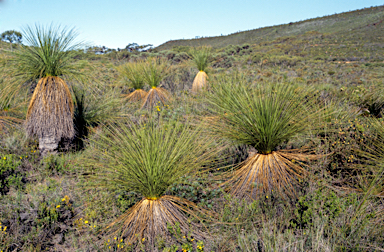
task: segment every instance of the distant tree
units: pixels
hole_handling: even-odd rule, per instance
[[[90,52],[96,54],[105,54],[110,53],[114,51],[116,51],[116,49],[112,49],[105,46],[91,46],[86,49],[87,52]]]
[[[132,43],[128,44],[125,48],[125,50],[132,52],[133,51],[144,51],[148,49],[154,45],[151,44],[139,45],[136,43]]]
[[[10,30],[3,32],[1,35],[1,40],[4,41],[8,41],[10,44],[11,50],[12,52],[12,44],[15,43],[21,43],[22,38],[22,34],[21,33],[14,30]]]
[[[136,43],[132,43],[128,44],[125,48],[125,50],[129,51],[133,51],[137,50],[137,47],[140,46]]]
[[[140,45],[138,48],[139,51],[145,51],[149,49],[154,45],[152,44],[148,44],[144,45]]]
[[[85,50],[88,52],[90,52],[96,54],[104,54],[105,52],[106,47],[104,46],[93,46],[89,47]]]

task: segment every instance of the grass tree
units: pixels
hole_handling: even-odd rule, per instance
[[[133,89],[135,90],[128,95],[124,95],[126,99],[127,99],[133,102],[142,101],[146,97],[147,93],[143,88],[145,86],[144,73],[144,61],[140,60],[134,62],[130,62],[122,65],[117,68],[120,75],[120,81],[123,85]]]
[[[161,82],[167,75],[169,71],[169,66],[167,61],[163,59],[157,58],[148,58],[144,64],[143,70],[145,83],[151,87],[144,99],[142,106],[150,109],[159,103],[165,104],[166,101],[169,100],[170,96],[167,90],[166,90],[160,86]]]
[[[138,237],[144,238],[152,244],[156,236],[163,236],[167,234],[167,225],[180,225],[180,230],[185,234],[190,231],[190,225],[186,214],[197,217],[197,213],[202,211],[193,203],[184,198],[166,195],[167,188],[176,183],[182,183],[186,175],[196,175],[201,168],[209,166],[213,158],[217,153],[216,148],[211,148],[212,140],[202,135],[200,128],[178,122],[166,122],[157,124],[157,120],[151,120],[145,124],[136,124],[130,121],[119,122],[105,126],[103,134],[96,137],[91,141],[89,151],[91,157],[86,160],[93,172],[88,178],[96,188],[106,188],[112,191],[116,189],[141,194],[143,198],[107,227],[115,231],[132,243]],[[197,237],[201,237],[201,232],[194,229],[193,234]]]
[[[33,27],[27,27],[23,32],[24,41],[29,45],[22,45],[20,49],[14,52],[12,61],[13,69],[13,74],[20,84],[30,81],[38,81],[33,93],[28,109],[26,119],[26,132],[28,136],[37,135],[39,139],[39,147],[43,155],[49,152],[55,151],[61,138],[72,138],[74,135],[73,116],[74,108],[70,90],[64,78],[75,77],[79,75],[79,71],[73,62],[72,57],[75,50],[79,48],[80,44],[75,42],[76,34],[74,29],[69,30],[65,28],[51,26],[47,27],[37,25]]]
[[[210,55],[210,48],[208,47],[203,47],[198,50],[194,50],[192,53],[193,62],[199,71],[195,77],[192,86],[192,90],[193,92],[197,92],[199,91],[206,86],[207,81],[208,77],[206,73],[206,68],[207,68]]]
[[[212,86],[212,93],[208,94],[208,100],[215,116],[209,120],[212,128],[217,135],[236,144],[243,144],[254,147],[257,151],[250,154],[247,160],[242,163],[234,173],[229,174],[230,178],[226,183],[231,186],[232,193],[240,197],[249,196],[254,199],[261,193],[268,193],[272,191],[288,194],[294,193],[294,184],[307,173],[301,162],[317,157],[302,149],[286,149],[282,148],[288,141],[299,135],[303,136],[318,126],[323,124],[321,119],[325,114],[323,109],[318,108],[310,90],[305,90],[291,83],[279,83],[247,84],[242,78],[228,77],[217,81]]]

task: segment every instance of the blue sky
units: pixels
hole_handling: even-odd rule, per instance
[[[262,1],[252,0],[207,0],[203,1],[163,0],[134,1],[126,0],[105,1],[93,0],[0,0],[0,33],[9,30],[16,30],[21,31],[24,26],[37,24],[48,25],[52,23],[70,27],[76,27],[79,34],[79,38],[93,45],[106,46],[110,48],[123,48],[130,43],[159,45],[169,40],[193,38],[197,36],[211,36],[226,35],[234,32],[287,23],[373,6],[383,5],[383,2],[375,0],[315,0],[311,1],[303,0],[294,1],[274,0]]]

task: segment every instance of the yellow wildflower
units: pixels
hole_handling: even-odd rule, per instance
[[[57,205],[56,208],[60,208],[60,205]]]

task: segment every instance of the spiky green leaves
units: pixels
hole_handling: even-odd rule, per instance
[[[211,48],[209,47],[202,47],[192,51],[192,55],[193,61],[195,65],[198,69],[200,71],[206,71],[207,66],[209,61]]]
[[[128,87],[133,88],[136,90],[141,89],[143,88],[145,84],[144,77],[144,61],[140,60],[139,61],[126,63],[118,67],[117,69],[120,74],[120,82]]]
[[[159,58],[148,58],[145,63],[143,69],[143,71],[145,83],[149,85],[150,87],[155,88],[159,86],[161,81],[166,77],[169,72],[169,66],[166,60]]]
[[[309,88],[305,89],[291,83],[247,84],[243,78],[227,77],[216,81],[212,86],[212,93],[208,95],[208,100],[212,107],[213,114],[216,116],[212,123],[216,132],[223,137],[237,143],[250,145],[254,146],[259,153],[267,154],[272,152],[279,145],[298,134],[306,132],[321,123],[322,110],[318,108]]]
[[[156,125],[155,121],[137,125],[133,122],[127,121],[108,125],[105,129],[105,133],[93,139],[90,151],[92,154],[90,158],[94,167],[97,167],[96,173],[90,177],[95,182],[98,187],[119,188],[128,191],[133,191],[141,194],[148,199],[153,199],[161,197],[171,184],[181,182],[185,175],[197,172],[201,168],[209,163],[216,150],[210,148],[211,140],[201,134],[201,128],[191,129],[191,125],[174,122],[166,122],[160,125]]]
[[[22,45],[20,49],[14,52],[14,56],[12,60],[14,69],[14,74],[23,81],[36,80],[44,77],[53,76],[59,76],[68,75],[75,76],[80,73],[77,68],[72,64],[72,57],[74,54],[74,50],[80,49],[81,43],[75,43],[76,34],[74,29],[69,30],[65,28],[52,26],[46,27],[35,25],[35,27],[26,27],[23,31],[23,37],[27,45]]]

